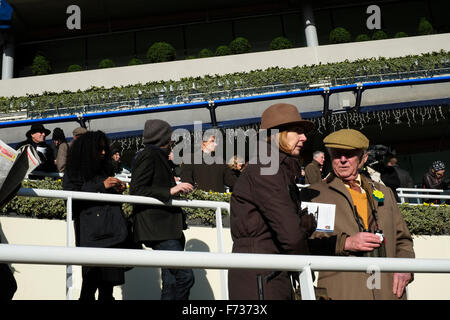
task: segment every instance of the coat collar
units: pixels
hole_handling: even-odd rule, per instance
[[[367,199],[369,203],[369,226],[373,225],[374,219],[373,214],[373,210],[375,210],[375,215],[378,210],[378,203],[374,199],[372,194],[375,188],[374,184],[367,178],[363,175],[361,175],[361,187],[366,191]],[[342,180],[340,179],[333,172],[329,174],[326,180],[329,188],[339,193],[346,198],[352,209],[354,208],[354,204],[350,193],[347,188],[344,184]]]
[[[165,151],[161,148],[157,146],[149,144],[147,144],[146,147],[150,150],[152,150],[158,155],[162,162],[169,172],[172,172],[172,170],[169,163],[168,156]]]

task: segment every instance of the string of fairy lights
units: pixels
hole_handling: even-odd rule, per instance
[[[353,111],[338,113],[331,113],[325,116],[307,119],[315,123],[316,133],[323,135],[340,129],[347,128],[362,130],[370,126],[378,126],[380,132],[388,126],[399,125],[405,125],[410,128],[414,126],[423,126],[427,123],[436,124],[450,122],[450,105],[436,105],[432,106],[426,106],[384,110],[373,110],[369,112],[357,112]],[[221,128],[217,128],[222,134],[226,141],[231,143],[236,136],[250,129],[257,131],[260,129],[260,123],[254,123],[235,127]],[[142,136],[132,136],[115,139],[112,142],[116,144],[123,150],[132,150],[136,151],[143,147]],[[194,141],[201,141],[203,132],[190,131],[192,132],[183,135],[182,140],[186,143],[190,143]]]

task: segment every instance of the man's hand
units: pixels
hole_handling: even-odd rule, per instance
[[[194,190],[193,186],[189,183],[180,183],[170,189],[170,193],[172,197],[173,196],[181,192],[184,193],[188,193]]]
[[[381,244],[380,238],[376,235],[368,232],[360,232],[352,236],[347,237],[345,244],[344,250],[349,251],[372,251],[376,248],[378,248]]]
[[[114,188],[120,193],[124,191],[126,188],[126,183],[122,181],[117,178],[113,177],[109,177],[102,183],[104,183],[105,189]]]
[[[403,294],[404,290],[412,278],[411,273],[394,273],[393,278],[393,294],[396,295],[400,299]]]
[[[317,224],[315,218],[312,214],[304,214],[300,219],[300,224],[305,230],[308,238],[313,234],[317,227]]]

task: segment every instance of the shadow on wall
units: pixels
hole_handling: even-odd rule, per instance
[[[161,275],[160,268],[154,268],[136,267],[125,273],[125,283],[122,288],[122,296],[123,300],[159,300],[161,293]],[[206,270],[202,269],[194,269],[195,283],[191,290],[190,299],[193,300],[213,300],[215,299],[213,291],[206,275]],[[191,239],[186,244],[186,251],[210,252],[208,245],[204,242],[196,239]]]

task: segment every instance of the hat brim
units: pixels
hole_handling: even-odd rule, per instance
[[[281,123],[283,124],[273,126],[266,129],[278,129],[282,130],[290,127],[297,126],[298,126],[304,129],[304,133],[306,134],[314,130],[315,128],[315,126],[313,122],[306,120],[299,120],[301,121],[296,121]]]
[[[29,138],[30,138],[32,134],[38,132],[42,132],[42,130],[30,130],[26,133],[26,137]],[[45,136],[49,136],[51,132],[49,129],[44,129],[43,132],[47,135]]]
[[[325,147],[328,148],[339,149],[350,150],[361,149],[361,150],[364,148],[356,148],[351,146],[339,144],[325,144]]]

